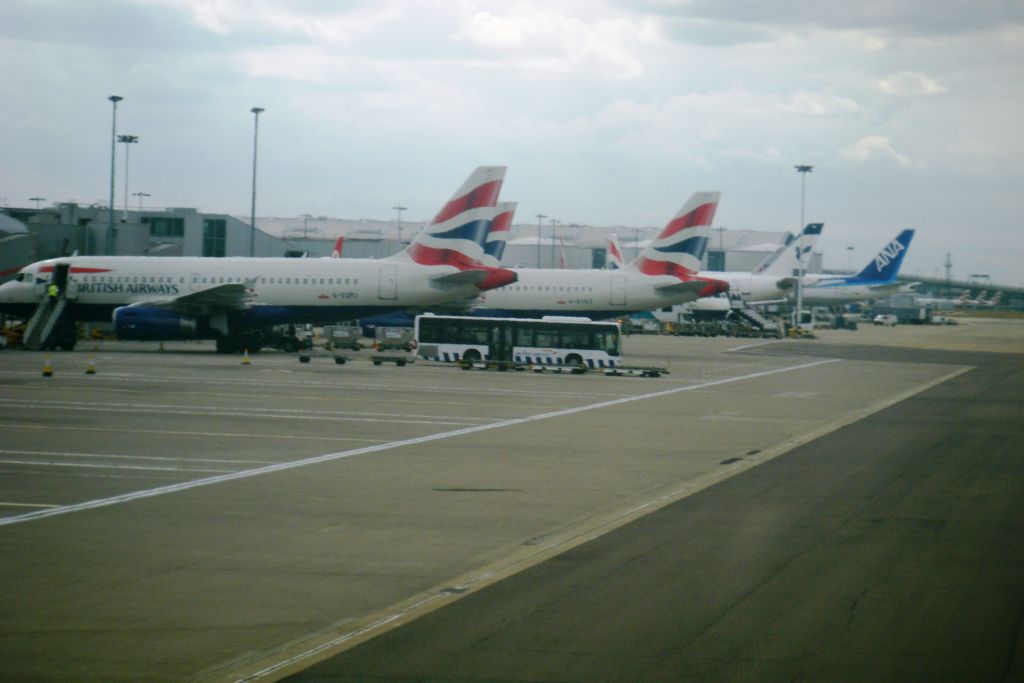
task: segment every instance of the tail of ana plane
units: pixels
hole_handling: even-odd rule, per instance
[[[895,280],[914,234],[914,229],[906,229],[884,247],[853,279],[863,284],[878,284],[891,282]]]
[[[622,269],[625,265],[619,241],[616,233],[610,231],[608,239],[606,261],[608,270]]]

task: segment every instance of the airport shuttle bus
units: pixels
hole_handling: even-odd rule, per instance
[[[618,367],[622,365],[621,337],[618,322],[595,322],[582,318],[550,317],[541,319],[489,318],[424,314],[415,318],[415,336],[419,356],[425,360],[448,361],[489,361],[541,365],[580,365],[592,368]]]

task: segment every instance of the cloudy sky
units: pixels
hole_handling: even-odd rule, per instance
[[[30,197],[93,203],[109,196],[110,95],[119,94],[118,133],[140,136],[131,153],[131,190],[148,192],[151,206],[186,206],[247,216],[251,190],[253,106],[260,106],[258,215],[389,218],[399,202],[410,219],[429,218],[475,165],[509,165],[503,198],[519,200],[520,221],[541,212],[564,222],[617,226],[661,226],[695,189],[724,192],[716,223],[731,228],[796,229],[800,220],[800,179],[793,164],[815,165],[807,180],[806,218],[827,223],[820,243],[828,266],[846,267],[849,245],[855,262],[864,261],[905,226],[919,229],[903,269],[933,276],[951,251],[957,278],[981,272],[1004,284],[1024,285],[1021,197],[1024,179],[1024,3],[1007,0],[567,0],[557,2],[457,0],[5,0],[0,32],[3,108],[0,130],[0,204],[28,207]]]

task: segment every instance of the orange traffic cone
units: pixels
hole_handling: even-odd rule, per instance
[[[244,351],[242,362],[242,365],[249,365],[250,361],[248,351],[246,348]]]
[[[53,368],[50,362],[49,357],[46,357],[42,371],[42,376],[49,377],[53,376]]]
[[[88,356],[88,363],[84,374],[91,375],[96,374],[96,370],[93,361],[92,356]]]

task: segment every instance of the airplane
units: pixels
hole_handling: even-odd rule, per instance
[[[472,309],[473,315],[507,317],[542,317],[548,315],[564,315],[605,319],[636,311],[647,311],[727,291],[728,283],[699,275],[700,259],[693,255],[706,248],[710,226],[720,198],[720,192],[698,192],[691,197],[669,222],[659,235],[631,264],[619,270],[515,268],[517,282],[490,290],[480,297]]]
[[[729,293],[702,298],[691,302],[652,312],[655,318],[663,322],[677,322],[683,313],[701,319],[725,317],[733,308],[733,300],[740,299],[753,306],[787,302],[786,295],[795,285],[798,268],[797,255],[811,253],[821,233],[823,224],[813,223],[806,225],[802,231],[802,247],[797,238],[788,232],[783,243],[751,272],[701,271],[701,275],[729,282]]]
[[[990,299],[986,300],[984,296],[988,291],[983,291],[976,299],[972,301],[970,305],[974,307],[979,307],[983,308],[990,307],[994,308],[998,305],[1001,299],[1002,292],[1000,291],[995,292]]]
[[[885,245],[877,255],[857,274],[850,276],[836,276],[825,274],[805,274],[802,295],[803,304],[811,305],[824,305],[866,300],[886,296],[908,290],[911,284],[898,282],[896,278],[915,231],[911,229],[905,229],[895,238]]]
[[[618,238],[616,233],[610,232],[608,237],[607,254],[607,270],[620,270],[624,268],[624,260]]]
[[[811,253],[823,229],[823,223],[809,223],[803,229],[800,236],[795,238],[783,245],[751,272],[734,272],[702,271],[702,275],[729,282],[729,295],[741,298],[748,303],[779,303],[795,288],[801,260]]]
[[[506,169],[502,166],[485,166],[475,169],[426,228],[403,251],[385,259],[326,259],[99,256],[62,257],[33,263],[20,270],[15,279],[0,286],[0,310],[27,318],[37,310],[41,316],[47,306],[64,308],[56,317],[66,326],[78,321],[113,321],[118,338],[137,340],[215,339],[219,352],[257,351],[264,342],[268,329],[276,325],[337,322],[391,310],[423,307],[476,296],[487,289],[514,283],[518,276],[511,270],[483,264],[483,241],[489,229]],[[46,303],[46,289],[51,282],[59,287],[59,301]]]
[[[970,290],[968,289],[963,291],[959,297],[955,298],[929,297],[915,296],[915,304],[932,307],[940,310],[967,307],[971,304],[970,295]]]

